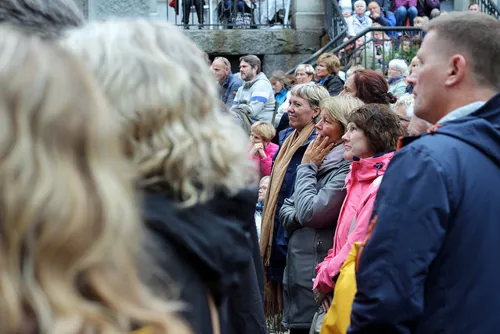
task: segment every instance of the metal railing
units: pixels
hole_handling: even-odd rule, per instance
[[[325,14],[324,18],[325,22],[325,31],[329,36],[331,41],[332,40],[340,36],[342,39],[347,32],[347,24],[343,15],[342,16],[342,11],[337,1],[338,0],[324,0],[325,8]]]
[[[186,29],[239,29],[276,28],[290,28],[290,12],[291,0],[170,0],[166,9],[166,17],[167,21],[176,25],[184,27]]]
[[[341,69],[346,72],[349,68],[360,65],[367,69],[376,70],[386,75],[389,62],[393,59],[404,59],[408,65],[416,55],[423,39],[424,33],[420,27],[370,27],[351,38],[329,52],[338,56],[341,63]]]
[[[500,11],[498,7],[493,0],[473,0],[475,1],[473,2],[478,4],[480,8],[480,11],[487,14],[492,16],[498,19],[500,19]]]
[[[371,27],[364,30],[355,36],[336,45],[332,41],[319,50],[312,56],[300,63],[316,65],[319,56],[324,53],[331,53],[337,55],[341,62],[341,69],[346,72],[350,67],[360,65],[367,69],[378,70],[385,74],[390,60],[395,59],[405,59],[408,65],[416,54],[423,38],[424,33],[420,27]],[[288,72],[290,74],[294,73],[296,67]]]

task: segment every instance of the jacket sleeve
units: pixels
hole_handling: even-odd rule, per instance
[[[346,243],[334,257],[333,252],[329,254],[323,263],[318,266],[319,270],[315,280],[313,288],[325,292],[329,292],[333,290],[334,286],[333,279],[340,271],[340,269],[344,263],[355,242],[360,242],[365,239],[369,222],[374,204],[376,194],[370,196],[357,215],[354,229],[349,235]]]
[[[241,85],[238,85],[238,83],[234,82],[228,87],[227,98],[226,106],[230,109],[233,106],[236,95]]]
[[[446,182],[446,175],[438,161],[418,147],[407,146],[398,152],[390,164],[380,187],[375,207],[373,220],[376,224],[371,235],[359,257],[359,268],[357,274],[357,293],[352,306],[351,323],[348,333],[352,334],[371,333],[413,333],[412,327],[423,312],[424,302],[424,288],[429,268],[441,246],[446,232],[448,218],[450,213],[449,194],[453,193]]]
[[[280,222],[287,232],[291,233],[296,230],[302,228],[301,224],[295,221],[296,212],[295,207],[294,195],[293,196],[285,200],[280,210],[279,215]]]
[[[259,119],[258,115],[263,111],[267,102],[271,97],[273,93],[271,85],[267,81],[263,80],[258,80],[252,87],[251,97],[249,101],[243,100],[237,95],[233,104],[233,108],[238,108],[244,110],[253,120]],[[238,91],[240,94],[241,90]]]
[[[348,167],[344,173],[339,173],[323,187],[317,190],[317,173],[318,167],[314,164],[300,164],[297,169],[297,175],[294,194],[295,202],[296,214],[300,223],[304,226],[317,229],[332,225],[336,223],[346,192],[344,188],[345,182],[345,177],[348,171]]]
[[[395,26],[396,24],[396,19],[394,13],[390,12],[391,11],[386,11],[386,13],[385,18],[388,23],[388,26]]]

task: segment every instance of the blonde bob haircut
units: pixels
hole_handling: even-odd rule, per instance
[[[328,97],[321,101],[320,106],[321,110],[331,118],[339,122],[342,126],[343,132],[347,128],[348,120],[352,112],[364,104],[360,99],[345,95],[340,96]]]
[[[318,58],[318,63],[322,62],[325,66],[330,74],[332,73],[337,74],[339,73],[341,64],[339,59],[336,55],[329,53],[324,53]]]
[[[266,141],[270,141],[274,138],[276,134],[276,130],[272,124],[268,122],[257,121],[257,122],[252,125],[251,127],[251,131],[253,132],[260,137],[261,137]]]
[[[330,96],[327,89],[320,85],[312,82],[308,83],[300,84],[294,86],[290,92],[291,95],[307,100],[312,110],[320,107],[320,104],[322,100]],[[314,120],[316,124],[320,119],[320,113]]]
[[[136,265],[141,249],[141,226],[134,196],[132,168],[120,148],[118,128],[114,125],[113,116],[92,77],[75,58],[57,46],[44,43],[36,37],[28,37],[2,26],[0,30],[0,134],[0,198],[1,216],[0,253],[0,333],[128,333],[137,326],[147,326],[160,333],[186,333],[172,314],[172,305],[158,299],[141,283]]]
[[[92,23],[82,28],[69,32],[61,43],[81,58],[93,72],[116,113],[116,120],[121,124],[126,152],[137,167],[140,187],[165,193],[186,207],[211,199],[218,190],[226,191],[231,195],[245,187],[250,177],[247,171],[250,164],[246,150],[248,139],[245,133],[234,122],[229,114],[220,112],[217,88],[212,74],[203,57],[203,52],[177,28],[167,23],[137,19]]]

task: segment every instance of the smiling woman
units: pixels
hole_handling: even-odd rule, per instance
[[[268,316],[282,314],[282,298],[281,287],[286,260],[288,235],[279,222],[279,211],[284,200],[290,197],[293,192],[297,167],[300,163],[309,143],[315,138],[315,123],[319,120],[320,108],[320,102],[324,99],[329,97],[328,91],[322,86],[312,83],[296,85],[291,91],[291,104],[288,111],[290,119],[290,127],[280,133],[280,141],[281,147],[275,156],[269,188],[265,201],[266,205],[263,212],[260,248],[267,274],[267,280],[266,311]]]

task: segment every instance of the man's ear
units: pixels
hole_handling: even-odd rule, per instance
[[[464,56],[460,54],[456,54],[451,57],[448,64],[447,77],[445,84],[448,88],[456,85],[462,82],[469,71],[469,66],[471,65]]]

